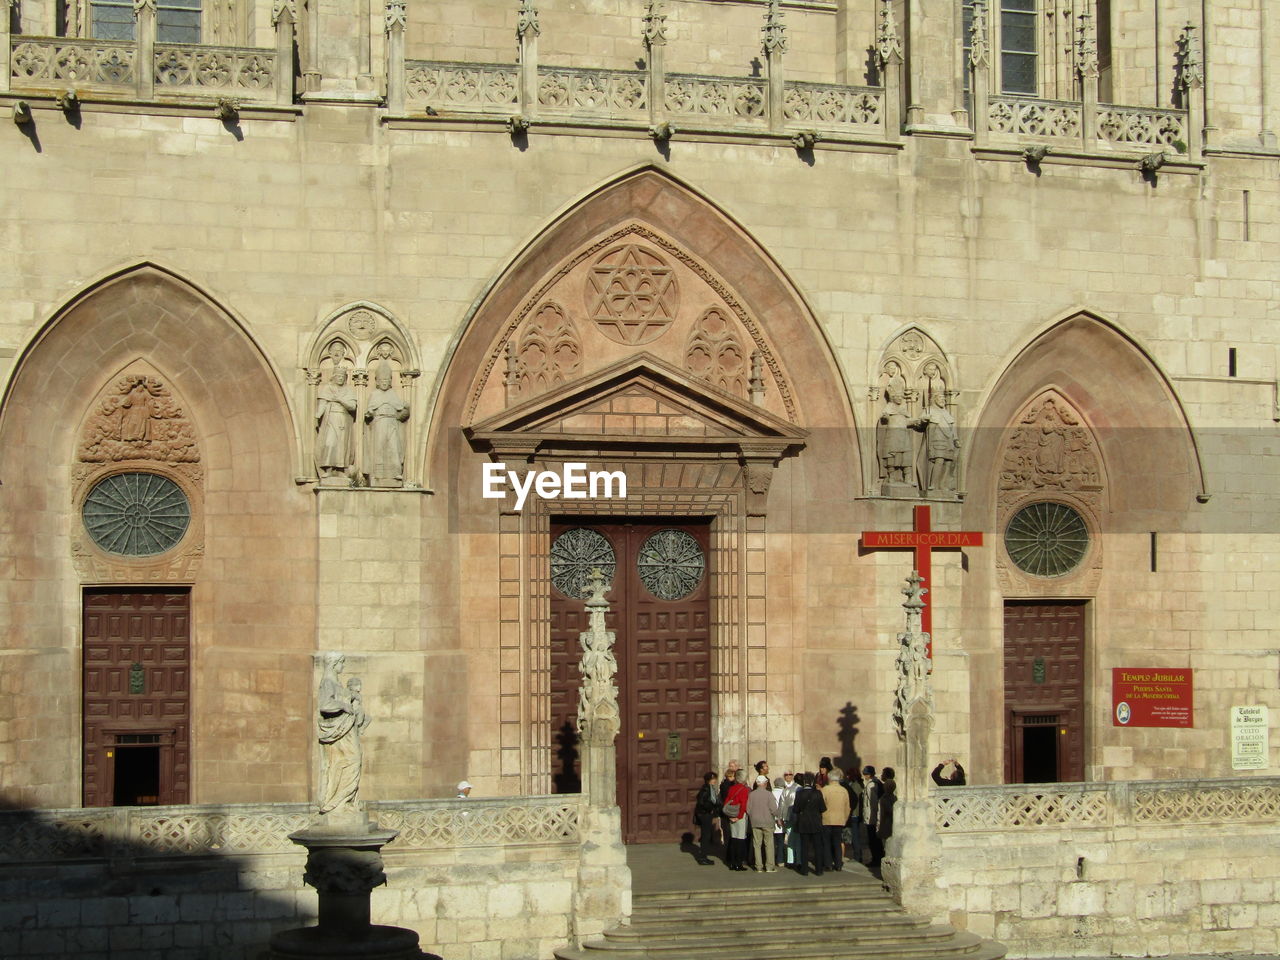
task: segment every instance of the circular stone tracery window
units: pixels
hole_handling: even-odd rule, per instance
[[[564,595],[582,599],[587,595],[586,584],[593,568],[599,568],[605,581],[610,584],[614,579],[616,559],[614,551],[608,540],[598,532],[585,528],[573,528],[559,535],[552,544],[550,554],[552,584]]]
[[[184,492],[174,481],[160,475],[140,472],[130,472],[111,475],[97,482],[88,494],[82,509],[82,519],[86,530],[97,546],[109,553],[129,557],[146,557],[163,553],[177,544],[185,534],[190,522],[190,504]]]
[[[1033,576],[1049,578],[1063,576],[1076,568],[1088,553],[1090,538],[1085,521],[1079,512],[1066,504],[1046,501],[1030,504],[1019,509],[1008,522],[1005,533],[1005,545],[1010,558],[1019,569]]]
[[[639,551],[637,566],[641,581],[649,592],[659,599],[669,601],[680,600],[694,592],[701,581],[705,568],[705,557],[696,539],[687,532],[676,529],[659,530],[647,538]]]

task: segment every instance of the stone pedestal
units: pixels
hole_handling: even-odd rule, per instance
[[[934,825],[931,799],[925,798],[895,804],[893,833],[886,844],[886,853],[882,866],[882,879],[905,910],[941,922],[949,922],[945,891],[939,884],[942,875],[939,839]]]
[[[574,934],[579,944],[588,939],[602,934],[604,930],[615,926],[631,914],[631,876],[621,835],[620,810],[619,806],[603,807],[591,805],[584,808],[581,829],[581,851],[574,904]]]
[[[387,882],[379,850],[396,836],[396,831],[380,830],[353,808],[340,808],[306,829],[289,835],[291,840],[307,848],[308,854],[304,882],[316,888],[318,895],[318,926],[283,931],[272,936],[269,960],[314,960],[318,958],[360,958],[364,960],[423,960],[425,956],[418,948],[418,934],[410,929],[370,924],[370,895],[373,888]]]

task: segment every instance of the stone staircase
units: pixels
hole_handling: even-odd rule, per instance
[[[800,878],[782,870],[776,875],[699,876],[704,885],[691,889],[634,892],[632,922],[606,931],[602,939],[554,952],[557,960],[694,960],[715,955],[751,960],[867,960],[870,956],[880,960],[1000,960],[1007,950],[997,943],[904,913],[867,870],[853,864],[840,873],[828,873],[822,878]]]

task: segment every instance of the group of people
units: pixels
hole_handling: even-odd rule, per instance
[[[775,872],[780,865],[795,869],[797,873],[822,875],[827,869],[842,870],[847,858],[863,864],[864,832],[870,868],[879,869],[884,853],[884,842],[892,833],[896,786],[894,768],[886,767],[878,774],[873,766],[863,766],[861,777],[835,768],[829,756],[821,759],[816,773],[787,771],[771,782],[768,761],[762,760],[754,764],[754,774],[744,771],[736,760],[729,762],[722,778],[708,771],[696,796],[693,821],[700,831],[697,862],[709,866],[712,847],[720,847],[729,870]]]

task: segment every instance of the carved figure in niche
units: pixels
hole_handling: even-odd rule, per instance
[[[149,442],[152,411],[151,397],[143,378],[138,377],[132,388],[120,403],[120,421],[119,436],[123,442]]]
[[[877,452],[880,465],[880,475],[887,485],[915,488],[912,439],[910,431],[911,422],[906,404],[907,386],[899,364],[895,361],[889,361],[883,370],[888,379],[883,391],[884,403],[877,425]]]
[[[344,688],[338,677],[345,667],[345,658],[340,652],[325,653],[322,676],[317,694],[318,732],[324,760],[323,782],[319,812],[324,815],[346,804],[355,804],[358,793],[362,767],[362,736],[370,721],[363,709],[360,680],[350,678]]]
[[[354,465],[354,427],[357,404],[356,393],[347,383],[348,375],[346,368],[335,364],[330,375],[329,383],[320,386],[317,392],[315,415],[317,430],[315,462],[321,477],[341,477],[349,475]]]
[[[1019,419],[1006,441],[1001,464],[1000,487],[1006,490],[1025,490],[1051,488],[1074,490],[1097,489],[1101,482],[1101,470],[1091,433],[1065,401],[1049,396],[1033,404]]]
[[[79,459],[89,464],[138,459],[150,459],[171,463],[197,463],[200,458],[193,429],[177,403],[159,380],[139,374],[133,374],[122,378],[110,389],[86,424],[79,450]]]
[[[375,371],[375,388],[370,394],[364,418],[367,425],[366,444],[368,456],[370,484],[374,486],[395,486],[403,483],[405,454],[404,425],[410,414],[409,408],[399,395],[393,384],[392,367],[384,358],[378,364]]]
[[[960,443],[954,419],[946,407],[945,392],[940,384],[930,388],[927,404],[921,417],[912,421],[912,426],[923,431],[926,463],[925,476],[926,492],[931,495],[947,495],[955,492],[955,469]]]

